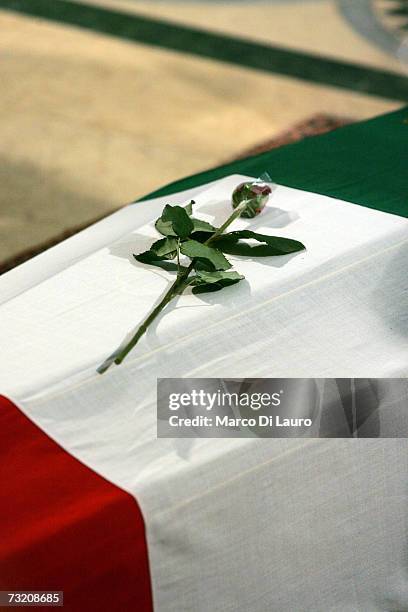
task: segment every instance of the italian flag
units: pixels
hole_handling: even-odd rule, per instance
[[[408,365],[407,302],[408,237],[406,110],[193,177],[127,207],[0,278],[0,407],[1,505],[0,590],[64,590],[64,608],[75,611],[124,610],[178,612],[294,610],[318,612],[364,610],[404,609],[408,606],[405,568],[407,501],[406,405]],[[380,437],[364,439],[157,439],[156,378],[206,378],[399,378],[398,386],[379,386]],[[109,353],[130,333],[167,287],[168,277],[135,263],[132,254],[142,251],[154,236],[154,223],[165,203],[182,204],[193,198],[203,220],[226,218],[233,188],[247,178],[267,171],[278,184],[264,212],[254,221],[257,231],[302,240],[307,251],[266,261],[241,260],[239,268],[248,282],[206,298],[186,294],[150,330],[125,361],[102,376],[95,371]]]

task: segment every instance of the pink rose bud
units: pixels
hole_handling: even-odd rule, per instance
[[[237,186],[233,192],[232,197],[232,205],[234,209],[245,201],[247,202],[246,206],[240,216],[248,218],[252,218],[261,213],[267,202],[272,191],[270,186],[265,183],[257,181],[253,181],[251,182],[244,182]]]

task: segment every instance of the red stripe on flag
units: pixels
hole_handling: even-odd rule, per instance
[[[7,399],[0,396],[0,590],[64,590],[64,609],[81,612],[120,611],[150,612],[152,608],[151,588],[144,525],[140,510],[133,497],[95,473],[73,457],[52,440]]]

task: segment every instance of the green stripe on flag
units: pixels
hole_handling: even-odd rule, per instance
[[[270,73],[279,74],[307,81],[356,91],[395,100],[408,101],[408,79],[403,75],[366,66],[321,57],[316,55],[255,42],[240,38],[212,32],[133,14],[110,10],[102,7],[60,0],[0,0],[0,8],[71,25],[149,45],[229,63]]]
[[[298,143],[290,145],[226,165],[180,180],[146,196],[148,198],[166,195],[201,185],[228,175],[237,173],[257,177],[267,171],[275,182],[291,187],[322,194],[386,212],[408,217],[408,107],[399,111],[370,120],[345,127],[321,136],[308,138]]]

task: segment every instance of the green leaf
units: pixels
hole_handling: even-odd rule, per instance
[[[166,236],[178,236],[181,238],[187,238],[192,232],[194,227],[193,222],[190,218],[186,209],[180,206],[176,206],[166,205],[163,211],[161,218],[156,221],[155,227],[160,233]]]
[[[223,235],[213,243],[224,253],[237,255],[263,257],[283,255],[300,251],[306,248],[301,242],[291,239],[261,234],[248,230],[241,230],[228,233]],[[263,244],[258,245],[253,245],[240,241],[243,239],[253,239]]]
[[[167,271],[178,271],[178,267],[176,263],[168,261],[167,257],[158,255],[155,251],[149,250],[137,255],[135,254],[133,255],[136,260],[141,263],[152,265],[159,267]]]
[[[192,259],[197,259],[200,261],[209,262],[215,270],[226,270],[232,267],[230,263],[221,252],[217,249],[200,243],[200,242],[193,240],[189,240],[182,243],[180,247],[181,252]]]
[[[193,200],[191,200],[190,203],[185,206],[185,209],[188,215],[191,216],[193,211],[193,206],[195,203],[195,201]]]
[[[235,271],[197,271],[197,273],[193,280],[191,284],[196,285],[207,283],[211,284],[212,283],[223,282],[226,284],[233,284],[240,281],[240,280],[244,279],[244,276]]]
[[[223,288],[237,283],[245,277],[234,271],[230,272],[220,271],[207,272],[199,271],[190,284],[193,286],[193,293],[202,293],[212,291],[217,291]]]
[[[176,236],[176,234],[173,229],[172,222],[170,221],[163,221],[160,217],[155,223],[155,227],[158,232],[165,236]]]
[[[198,232],[213,233],[217,230],[214,226],[207,222],[199,219],[193,218],[190,219],[193,221],[194,228],[194,232]]]
[[[164,222],[171,221],[173,229],[177,236],[181,238],[187,238],[193,230],[194,226],[192,221],[189,216],[187,212],[183,207],[166,205],[164,209],[161,217]]]
[[[194,268],[196,272],[200,271],[213,272],[214,270],[214,266],[209,260],[201,259],[195,259],[194,262]]]
[[[166,237],[155,242],[151,245],[150,250],[155,252],[159,256],[164,257],[168,259],[172,259],[176,256],[177,252],[177,238],[173,237]]]

